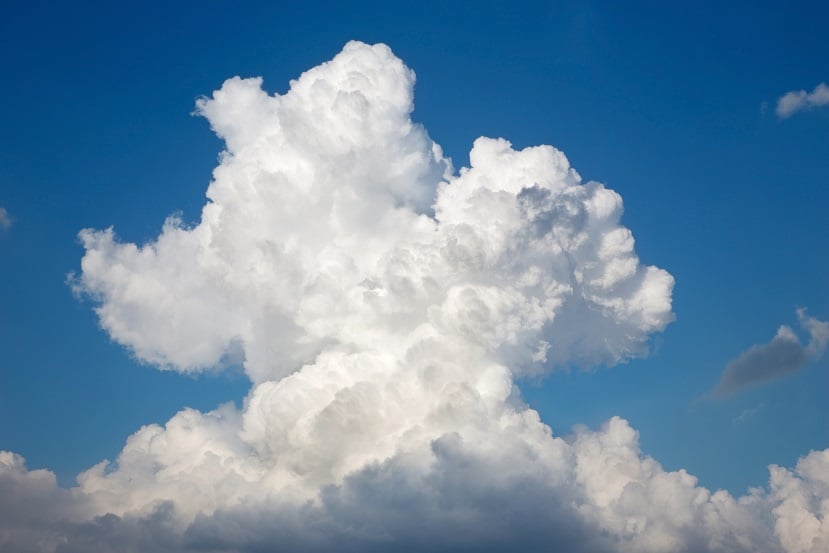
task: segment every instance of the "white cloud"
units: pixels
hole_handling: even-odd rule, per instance
[[[637,433],[623,420],[615,418],[599,431],[581,431],[570,441],[552,437],[531,411],[513,412],[497,431],[488,430],[485,437],[450,433],[349,473],[339,482],[323,486],[308,501],[294,495],[268,475],[268,466],[254,480],[243,479],[220,450],[228,444],[208,441],[210,423],[181,413],[164,429],[153,429],[154,446],[139,434],[131,439],[116,471],[107,477],[100,467],[81,477],[81,486],[68,491],[56,487],[51,472],[27,471],[20,458],[0,466],[0,507],[0,550],[41,552],[177,551],[248,552],[277,550],[356,551],[544,550],[550,546],[583,553],[638,552],[751,552],[822,553],[829,542],[829,481],[829,451],[814,452],[801,459],[794,471],[771,466],[770,489],[735,498],[723,491],[711,492],[697,485],[696,479],[684,471],[667,472],[639,450]],[[112,508],[130,494],[134,505]],[[215,412],[197,417],[219,417]]]
[[[228,146],[215,172],[200,225],[187,230],[175,219],[168,220],[157,240],[142,246],[120,243],[112,230],[81,232],[86,250],[78,285],[101,302],[97,310],[104,329],[146,361],[189,373],[220,365],[225,357],[243,355],[245,369],[255,383],[287,376],[324,351],[336,348],[363,351],[382,343],[399,354],[429,333],[451,334],[491,351],[514,370],[540,370],[530,362],[546,353],[550,364],[612,364],[644,352],[648,335],[670,323],[672,277],[662,270],[638,264],[630,232],[620,225],[622,197],[595,182],[583,183],[562,153],[547,145],[515,152],[506,140],[478,139],[471,153],[471,167],[454,176],[449,163],[422,127],[411,122],[413,73],[384,46],[370,48],[351,43],[334,60],[304,73],[284,96],[265,94],[260,79],[230,79],[210,98],[199,100],[198,109]]]
[[[784,376],[798,370],[805,364],[821,355],[829,342],[829,323],[807,316],[804,309],[798,309],[797,314],[801,325],[810,335],[808,344],[803,345],[790,326],[784,325],[779,328],[774,338],[767,344],[753,346],[727,365],[714,392],[718,396],[730,395],[748,386]]]
[[[242,410],[228,404],[206,414],[186,408],[164,425],[147,425],[130,437],[115,463],[103,462],[78,476],[78,487],[60,490],[49,472],[27,470],[18,456],[0,458],[0,507],[15,517],[0,517],[0,550],[47,552],[151,551],[503,551],[560,549],[573,552],[743,551],[801,553],[819,550],[827,492],[819,486],[823,459],[818,452],[803,459],[795,472],[774,468],[771,490],[736,499],[725,492],[710,493],[684,471],[667,472],[640,451],[636,431],[616,417],[598,431],[581,430],[569,441],[556,436],[521,400],[514,378],[564,366],[612,365],[646,352],[648,338],[672,321],[670,274],[638,263],[631,232],[620,224],[622,197],[596,182],[583,182],[562,153],[548,146],[515,151],[506,140],[477,139],[470,155],[471,167],[455,172],[422,127],[411,122],[413,75],[385,46],[353,43],[334,59],[303,74],[283,97],[264,93],[259,79],[232,79],[198,108],[228,145],[210,187],[201,222],[191,229],[169,219],[157,240],[141,246],[118,241],[112,230],[81,232],[86,251],[75,285],[95,299],[103,328],[142,359],[171,370],[197,372],[240,359],[254,384]]]
[[[6,209],[0,206],[0,231],[8,230],[12,225],[12,221],[11,217]]]
[[[829,104],[829,87],[824,83],[819,83],[811,93],[804,90],[789,91],[777,100],[776,113],[779,118],[787,118],[799,111],[814,109]]]

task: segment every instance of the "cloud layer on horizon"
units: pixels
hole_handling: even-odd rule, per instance
[[[514,379],[564,367],[610,366],[647,352],[648,338],[671,322],[672,276],[638,261],[631,232],[620,224],[622,197],[597,182],[584,182],[560,151],[547,145],[515,151],[505,139],[479,138],[470,153],[470,167],[456,172],[422,127],[412,122],[414,74],[385,46],[351,42],[332,60],[304,73],[284,96],[264,93],[261,79],[231,79],[197,106],[226,145],[198,225],[189,228],[171,217],[156,240],[141,246],[118,241],[113,229],[80,233],[86,250],[74,287],[93,298],[104,330],[141,359],[165,369],[194,373],[240,362],[254,385],[240,410],[230,403],[206,413],[185,408],[164,425],[147,425],[129,437],[115,463],[104,461],[80,475],[76,488],[60,489],[49,471],[28,469],[20,455],[0,452],[0,550],[43,553],[93,552],[409,551],[501,551],[562,549],[574,552],[718,552],[819,553],[829,547],[829,451],[811,452],[792,470],[772,466],[769,488],[738,498],[705,489],[683,470],[669,472],[639,450],[637,431],[617,417],[596,431],[581,430],[567,440],[556,436],[522,400]]]

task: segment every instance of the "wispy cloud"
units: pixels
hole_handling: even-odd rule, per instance
[[[8,212],[4,207],[0,207],[0,231],[4,231],[9,229],[12,225],[12,219]]]
[[[829,86],[822,82],[816,86],[812,92],[808,92],[805,90],[794,90],[788,92],[778,99],[776,109],[776,113],[779,118],[784,119],[800,111],[813,109],[819,107],[829,104]]]
[[[763,410],[765,406],[763,403],[755,407],[744,409],[740,414],[733,419],[733,424],[737,425],[741,424],[753,417],[758,413]]]
[[[809,342],[804,346],[791,327],[784,325],[780,327],[772,340],[765,344],[752,346],[725,367],[719,383],[713,391],[714,396],[725,397],[751,385],[778,378],[798,370],[805,364],[821,355],[829,342],[829,323],[807,316],[804,309],[798,309],[797,314],[801,326],[809,335]]]

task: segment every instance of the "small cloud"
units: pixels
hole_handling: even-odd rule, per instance
[[[799,111],[814,109],[829,104],[829,86],[822,82],[816,86],[811,93],[804,90],[789,91],[777,100],[776,114],[781,120],[789,117]]]
[[[8,212],[4,207],[0,207],[0,231],[4,231],[9,229],[12,225],[12,220]]]
[[[790,326],[782,325],[775,336],[769,343],[753,346],[727,365],[717,386],[713,391],[713,395],[719,397],[729,396],[748,386],[784,376],[799,369],[808,362],[817,359],[823,352],[829,342],[829,323],[807,316],[803,308],[796,310],[801,327],[810,334],[808,345],[803,345]]]
[[[758,413],[763,410],[765,406],[763,403],[755,407],[744,409],[738,416],[733,419],[733,423],[736,425],[742,424],[747,420],[753,417]]]

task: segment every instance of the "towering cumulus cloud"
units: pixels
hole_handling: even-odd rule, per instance
[[[583,182],[562,153],[547,145],[515,151],[506,140],[479,138],[470,153],[470,167],[456,172],[422,127],[410,121],[414,75],[386,46],[352,42],[332,60],[303,74],[284,96],[265,94],[260,79],[232,79],[197,107],[226,145],[198,225],[191,228],[169,218],[157,240],[142,246],[119,242],[112,229],[80,233],[86,250],[75,286],[95,299],[102,327],[141,359],[165,369],[194,373],[241,362],[253,385],[242,410],[227,404],[210,413],[182,410],[163,427],[150,424],[130,437],[115,463],[103,462],[80,475],[75,489],[58,489],[50,472],[28,470],[19,455],[0,453],[0,528],[0,547],[9,551],[189,551],[232,552],[313,551],[553,551],[588,552],[747,551],[801,553],[824,551],[829,543],[829,452],[817,452],[803,458],[795,471],[774,467],[770,490],[737,499],[722,491],[711,494],[684,471],[667,472],[639,451],[637,432],[617,417],[597,431],[582,431],[567,441],[557,437],[521,399],[514,379],[562,367],[608,366],[646,353],[648,337],[671,322],[671,275],[639,263],[630,231],[620,224],[621,196],[595,182]]]

